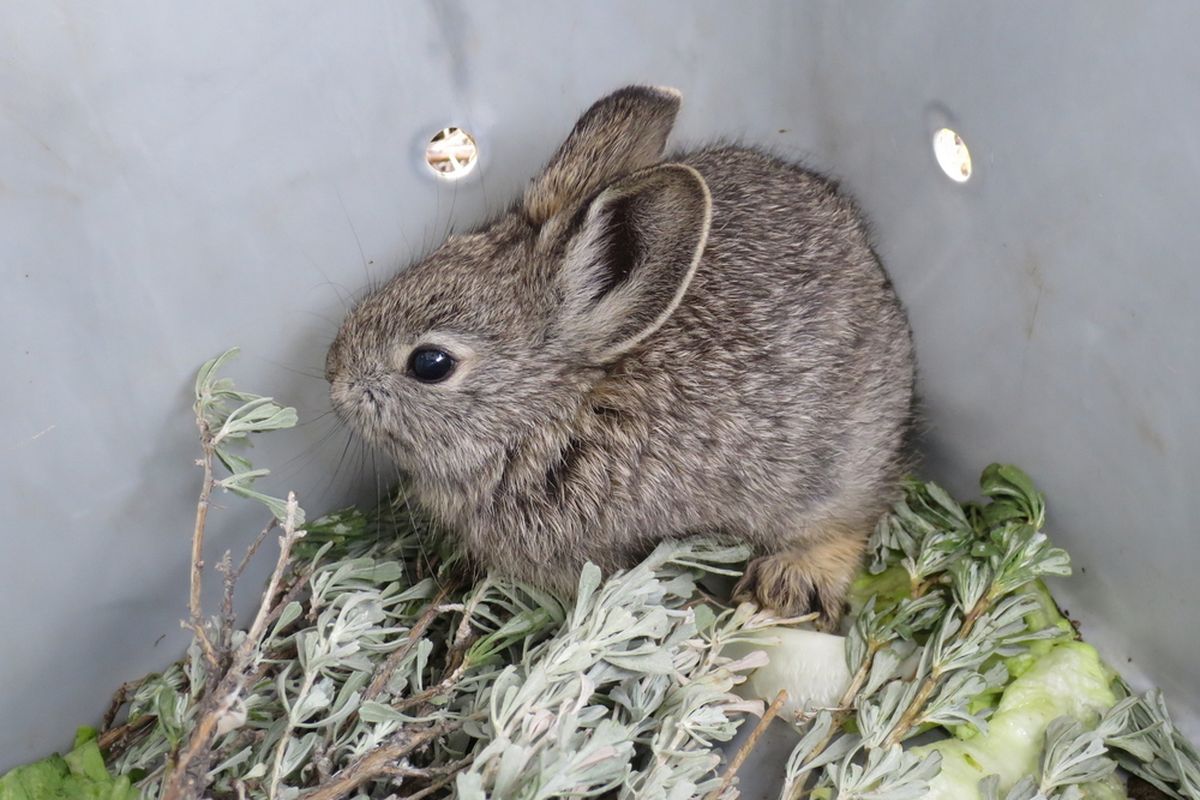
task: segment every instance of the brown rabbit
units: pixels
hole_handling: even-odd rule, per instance
[[[835,625],[872,525],[897,493],[912,422],[914,359],[907,319],[871,246],[860,212],[829,180],[753,149],[725,145],[663,157],[681,97],[673,89],[631,86],[603,98],[587,110],[519,204],[475,233],[452,236],[427,258],[400,273],[350,312],[328,353],[327,370],[334,406],[366,439],[386,450],[410,479],[416,500],[457,533],[473,560],[506,574],[569,593],[586,560],[610,570],[630,565],[661,540],[693,534],[721,535],[753,546],[755,554],[738,592],[787,615],[818,611],[825,628]]]

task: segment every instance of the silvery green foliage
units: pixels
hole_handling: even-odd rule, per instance
[[[403,523],[390,506],[383,514],[343,513],[314,521],[309,536],[344,539],[340,547],[327,540],[312,556],[308,593],[285,611],[264,644],[268,669],[244,700],[245,723],[219,737],[211,775],[213,796],[267,797],[274,782],[277,797],[295,797],[319,780],[318,762],[333,774],[405,726],[458,721],[463,727],[435,741],[414,766],[439,767],[474,758],[453,789],[462,798],[547,798],[614,789],[622,798],[685,798],[714,789],[720,765],[719,743],[731,739],[745,714],[762,710],[729,691],[757,662],[752,658],[738,662],[719,656],[722,646],[775,623],[746,606],[717,613],[695,602],[697,577],[707,572],[727,572],[747,555],[743,550],[698,542],[665,544],[637,568],[602,582],[593,567],[586,570],[573,608],[548,594],[491,578],[438,618],[372,701],[362,697],[376,667],[400,646],[437,588],[435,577],[417,578],[417,567],[428,554],[421,526]],[[157,715],[154,731],[116,761],[118,773],[146,773],[145,794],[156,797],[166,753],[188,732],[198,700],[190,688],[204,686],[204,663],[197,654],[140,687],[129,716]],[[474,637],[457,678],[447,684],[447,646],[472,605],[469,627]],[[365,796],[383,797],[400,790],[401,778],[366,787]],[[438,689],[425,705],[412,708],[405,700]]]
[[[1072,785],[1085,784],[1105,778],[1116,769],[1116,763],[1106,756],[1105,735],[1109,732],[1116,733],[1120,728],[1112,723],[1112,719],[1103,720],[1097,728],[1088,731],[1079,721],[1068,718],[1059,718],[1050,724],[1046,732],[1044,748],[1040,765],[1041,776],[1039,789],[1042,794],[1065,790]]]
[[[273,775],[287,777],[313,771],[313,748],[319,744],[333,765],[345,760],[383,734],[377,726],[350,724],[350,717],[360,710],[361,691],[375,667],[397,644],[435,588],[432,579],[415,580],[409,561],[422,553],[418,526],[394,524],[384,515],[366,516],[353,511],[318,519],[309,528],[314,540],[326,535],[350,539],[335,556],[333,543],[325,543],[308,561],[314,565],[303,601],[289,604],[264,640],[264,674],[244,698],[245,723],[224,733],[217,741],[211,774],[214,792],[235,793],[234,781],[244,782],[252,797],[259,786],[263,797]],[[131,720],[151,713],[158,716],[152,733],[128,751],[113,765],[122,773],[146,771],[146,796],[156,796],[166,752],[180,742],[193,720],[206,678],[204,662],[194,644],[184,662],[147,681],[135,694],[129,714]],[[368,553],[357,553],[367,541],[373,545]],[[214,629],[221,623],[215,619],[209,623]],[[235,645],[242,634],[233,633]]]
[[[460,603],[440,593],[455,557],[430,523],[414,515],[402,496],[368,513],[350,509],[312,521],[295,545],[283,582],[297,588],[254,650],[256,677],[245,694],[229,698],[219,722],[208,774],[210,797],[296,798],[409,729],[440,733],[393,765],[393,774],[365,783],[355,798],[402,796],[425,789],[468,800],[598,796],[676,800],[706,795],[718,786],[719,743],[731,739],[744,715],[761,709],[729,692],[761,659],[758,653],[735,662],[721,656],[722,647],[779,622],[748,607],[715,611],[702,602],[695,581],[706,573],[734,575],[746,551],[703,541],[665,543],[637,567],[603,581],[592,565],[584,570],[574,602],[512,581],[488,578],[463,591]],[[1030,631],[1025,620],[1037,603],[1019,589],[1042,577],[1069,573],[1068,558],[1041,534],[1045,504],[1026,476],[1011,467],[991,466],[981,480],[989,504],[960,506],[934,484],[910,484],[907,496],[875,531],[873,573],[902,570],[905,592],[879,592],[863,605],[847,642],[847,659],[862,681],[850,708],[855,732],[844,731],[838,710],[817,713],[789,759],[784,797],[796,797],[809,783],[810,797],[897,800],[921,797],[940,764],[904,752],[901,741],[933,724],[985,727],[988,710],[973,707],[972,700],[1006,682],[1004,659],[1057,630]],[[1119,764],[1177,798],[1200,798],[1200,757],[1175,728],[1159,694],[1118,702],[1092,730],[1062,719],[1049,728],[1039,776],[1029,776],[1006,793],[1005,800],[1080,800]],[[137,779],[146,797],[159,797],[166,761],[195,728],[210,665],[195,641],[182,661],[142,681],[130,701],[129,720],[149,726],[110,765]],[[265,504],[280,521],[287,518],[287,503],[250,488],[265,473],[232,449],[254,434],[292,426],[296,413],[266,398],[238,391],[215,373],[237,350],[206,363],[196,381],[196,409],[207,451],[231,473],[214,484]],[[211,640],[240,645],[246,633],[223,629],[224,615],[206,624]],[[999,781],[981,783],[983,797],[999,800]],[[379,670],[390,656],[400,656],[389,673]],[[447,779],[440,790],[429,776]]]
[[[770,624],[770,618],[754,614],[747,605],[715,615],[705,606],[687,607],[696,590],[692,570],[723,571],[745,554],[740,548],[709,550],[669,542],[620,578],[601,585],[599,570],[590,566],[583,573],[575,605],[562,632],[532,650],[526,663],[505,667],[491,689],[486,727],[488,740],[468,770],[458,775],[459,796],[468,800],[537,798],[589,795],[615,790],[621,798],[690,798],[715,789],[719,757],[712,745],[733,738],[740,715],[760,709],[729,692],[755,660],[735,662],[719,655],[722,647]]]
[[[1077,800],[1100,795],[1097,786],[1119,766],[1151,783],[1170,797],[1186,800],[1200,798],[1200,760],[1195,749],[1176,729],[1159,692],[1153,690],[1141,696],[1128,696],[1109,709],[1094,727],[1086,728],[1077,721],[1066,718],[1058,719],[1048,728],[1038,776],[1026,776],[1001,797],[998,777],[992,776],[980,783],[981,794],[985,800]]]
[[[737,575],[748,551],[705,541],[665,542],[637,567],[604,580],[594,565],[584,569],[574,602],[506,579],[487,578],[453,596],[442,592],[456,555],[429,522],[415,515],[401,495],[368,513],[350,509],[307,523],[280,581],[294,589],[254,651],[255,676],[244,693],[227,701],[213,743],[207,796],[295,799],[407,731],[435,731],[429,743],[389,765],[392,774],[364,783],[356,797],[390,797],[426,789],[461,798],[540,798],[593,795],[610,789],[617,797],[680,800],[716,789],[721,759],[717,745],[732,738],[744,716],[763,709],[730,693],[762,659],[759,652],[734,662],[721,649],[779,622],[749,606],[715,611],[703,603],[696,581],[707,574]],[[159,797],[170,754],[187,740],[197,724],[210,664],[195,641],[182,661],[141,682],[130,702],[129,721],[150,726],[109,765],[138,780],[145,797]],[[216,374],[236,349],[204,364],[196,383],[196,410],[205,449],[232,473],[215,484],[266,504],[279,519],[287,517],[284,503],[248,488],[264,471],[230,450],[230,444],[295,423],[294,411],[237,389]],[[212,641],[244,642],[245,631],[224,629],[226,614],[204,625]]]
[[[1069,558],[1040,531],[1045,519],[1045,502],[1026,475],[1013,467],[992,464],[983,474],[980,484],[989,504],[960,506],[935,484],[909,484],[906,496],[878,526],[872,541],[872,575],[880,576],[879,591],[864,604],[847,639],[848,666],[862,674],[861,688],[844,714],[854,719],[854,733],[837,729],[835,711],[816,714],[790,756],[782,798],[798,798],[807,786],[812,798],[891,800],[922,796],[938,768],[931,758],[923,761],[900,750],[900,742],[929,726],[970,726],[986,730],[988,708],[975,708],[972,701],[1009,682],[1005,659],[1021,653],[1029,644],[1063,635],[1056,626],[1031,631],[1028,624],[1040,602],[1023,588],[1044,577],[1070,574]],[[998,776],[980,782],[980,795],[988,800],[1079,800],[1120,795],[1110,779],[1118,764],[1176,798],[1200,798],[1200,756],[1174,726],[1159,692],[1152,692],[1116,703],[1091,729],[1070,718],[1057,719],[1048,729],[1037,775],[1027,776],[1002,795]],[[884,580],[886,571],[901,575],[905,585],[899,592]]]
[[[280,406],[271,398],[237,390],[230,379],[217,377],[218,371],[240,352],[236,346],[208,361],[199,370],[195,383],[195,412],[204,429],[202,433],[207,440],[206,445],[230,474],[216,483],[220,488],[265,504],[280,523],[286,518],[286,501],[262,493],[252,488],[254,481],[270,473],[268,469],[255,467],[243,456],[236,452],[237,445],[244,445],[251,435],[294,427],[298,420],[295,408]],[[303,512],[297,509],[296,524],[303,525]]]
[[[827,765],[858,752],[861,745],[860,737],[850,734],[837,735],[832,714],[827,710],[818,713],[811,722],[790,755],[786,765],[785,782],[780,796],[781,800],[795,796],[800,792],[812,773]]]
[[[908,589],[890,597],[880,593],[865,604],[847,638],[847,658],[851,672],[862,676],[861,688],[845,712],[856,722],[854,733],[838,731],[830,714],[817,715],[790,757],[782,798],[797,797],[808,784],[816,796],[894,800],[922,795],[939,769],[935,759],[910,757],[899,748],[903,741],[928,727],[968,725],[985,730],[987,709],[971,709],[974,698],[1005,683],[1009,677],[1002,659],[1022,652],[1029,643],[1062,635],[1056,628],[1030,632],[1026,616],[1037,608],[1037,600],[1017,590],[1045,576],[1070,574],[1067,553],[1051,545],[1039,528],[1044,520],[1044,503],[1026,476],[1011,467],[992,466],[984,474],[981,485],[993,502],[981,507],[962,507],[937,485],[910,483],[904,499],[879,523],[872,541],[872,574],[903,570]]]
[[[1127,697],[1107,712],[1101,725],[1109,754],[1122,768],[1144,779],[1172,797],[1200,800],[1200,757],[1195,746],[1183,736],[1175,726],[1159,690],[1151,690],[1140,696]]]
[[[937,775],[940,768],[940,756],[936,753],[922,757],[903,751],[900,745],[867,749],[865,761],[861,763],[851,753],[843,756],[839,764],[826,766],[826,772],[836,789],[835,797],[845,800],[917,800],[927,794],[930,780]]]

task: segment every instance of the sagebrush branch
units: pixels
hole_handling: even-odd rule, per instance
[[[361,757],[318,787],[302,795],[302,800],[339,800],[368,781],[395,774],[398,762],[426,746],[439,737],[447,734],[461,726],[461,721],[434,724],[417,730],[406,728],[394,734],[382,745]]]
[[[207,786],[207,773],[210,765],[213,741],[219,732],[240,726],[239,715],[244,719],[245,710],[240,710],[247,684],[254,673],[258,654],[268,622],[278,615],[280,606],[274,600],[289,564],[293,544],[304,536],[304,531],[295,529],[298,505],[294,494],[288,493],[283,534],[280,538],[279,555],[251,627],[236,649],[219,657],[227,666],[213,689],[206,692],[200,706],[198,720],[189,738],[172,760],[161,796],[165,800],[199,800]]]

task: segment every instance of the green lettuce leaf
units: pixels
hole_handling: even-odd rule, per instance
[[[138,800],[139,793],[126,776],[115,777],[109,774],[104,764],[94,730],[82,727],[76,735],[73,749],[64,756],[55,754],[36,762],[13,769],[0,778],[0,800]]]

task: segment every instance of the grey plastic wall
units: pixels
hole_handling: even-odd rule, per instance
[[[1080,573],[1058,592],[1114,665],[1165,688],[1179,714],[1195,719],[1200,655],[1194,485],[1200,477],[1200,324],[1198,108],[1200,7],[1188,2],[716,2],[162,3],[146,0],[99,4],[61,1],[0,5],[0,356],[5,386],[0,394],[0,769],[65,745],[75,724],[96,722],[113,687],[175,658],[183,645],[187,544],[198,478],[188,393],[195,366],[232,343],[246,350],[234,373],[246,386],[294,402],[309,423],[258,448],[276,491],[295,488],[311,511],[374,493],[390,472],[354,450],[337,469],[346,439],[326,410],[320,363],[344,302],[440,238],[451,221],[465,227],[503,205],[548,155],[582,108],[608,89],[632,80],[676,85],[686,94],[676,143],[731,137],[766,145],[840,176],[874,221],[880,251],[911,311],[921,359],[930,473],[963,492],[991,459],[1023,464],[1050,494],[1053,536],[1074,554]],[[446,123],[465,126],[482,145],[481,169],[454,185],[435,178],[420,160],[424,139]],[[967,139],[977,172],[967,185],[952,184],[933,163],[930,136],[947,122]],[[250,541],[262,513],[232,499],[213,518],[210,559]]]

